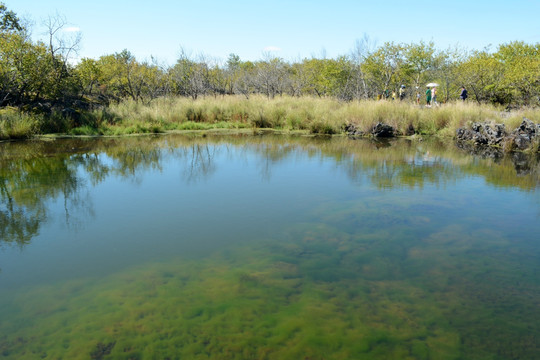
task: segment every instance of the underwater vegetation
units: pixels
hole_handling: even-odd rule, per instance
[[[450,226],[417,239],[413,236],[390,235],[387,230],[360,234],[314,223],[299,225],[283,232],[283,241],[272,241],[220,251],[205,259],[176,258],[170,261],[148,263],[99,279],[80,279],[21,291],[12,304],[2,304],[0,331],[0,357],[24,359],[42,358],[61,359],[145,359],[149,358],[242,359],[308,358],[313,359],[390,358],[413,359],[509,358],[532,359],[538,352],[538,333],[536,320],[540,314],[536,303],[540,290],[539,280],[532,271],[534,258],[517,265],[518,252],[506,256],[499,253],[509,240],[485,229],[471,234],[465,226]],[[351,207],[345,213],[329,215],[346,219],[357,210]],[[518,265],[521,271],[509,272]]]

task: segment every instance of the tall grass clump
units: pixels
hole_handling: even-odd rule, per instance
[[[0,109],[0,140],[13,139],[22,139],[31,137],[37,133],[41,123],[43,122],[40,115],[24,113],[14,108],[9,107]]]
[[[389,101],[379,101],[363,100],[344,105],[341,111],[342,115],[345,119],[346,123],[353,124],[366,133],[369,133],[374,126],[378,123],[384,123],[392,126],[400,132],[405,133],[408,127],[412,124],[416,122],[419,115],[417,109],[412,105],[403,102]]]
[[[535,123],[540,123],[540,110],[533,108],[523,108],[503,113],[503,117],[506,118],[505,122],[507,130],[511,131],[519,127],[523,120],[523,118],[527,118]]]
[[[126,101],[119,104],[112,105],[108,110],[121,120],[117,125],[124,126],[126,122],[137,122],[159,124],[164,130],[182,130],[193,127],[192,123],[199,123],[212,124],[203,128],[233,127],[240,128],[249,121],[247,120],[255,115],[249,113],[252,105],[248,104],[239,104],[239,98],[234,97],[220,98],[206,98],[195,100],[187,98],[172,97],[156,99],[145,105],[132,101]],[[232,123],[236,124],[233,126],[229,125]]]
[[[468,126],[475,122],[483,122],[496,120],[498,111],[495,107],[488,105],[482,105],[471,103],[453,102],[429,108],[426,107],[421,109],[418,121],[415,125],[415,131],[421,134],[426,134],[430,135],[437,134],[443,136],[453,136],[458,128]]]
[[[453,136],[458,128],[463,127],[470,127],[472,123],[480,123],[503,124],[505,125],[507,132],[511,132],[521,124],[524,116],[535,122],[540,123],[540,111],[537,109],[522,109],[507,111],[494,105],[472,103],[453,102],[434,109],[432,117],[425,121],[434,121],[434,127],[439,135],[446,136]]]

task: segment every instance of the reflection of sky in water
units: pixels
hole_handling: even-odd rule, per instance
[[[391,328],[392,318],[400,319],[396,306],[437,308],[437,325],[442,333],[468,328],[467,319],[484,306],[496,315],[502,306],[514,306],[507,313],[515,317],[530,305],[524,294],[540,294],[540,280],[536,274],[540,233],[538,192],[534,189],[525,191],[508,183],[521,184],[512,167],[505,171],[504,186],[492,184],[493,173],[505,168],[503,163],[483,166],[481,162],[456,160],[425,144],[417,148],[394,145],[389,148],[372,150],[368,145],[340,139],[326,142],[264,142],[217,143],[198,141],[159,149],[137,146],[104,153],[71,155],[67,167],[58,166],[58,176],[68,177],[69,169],[75,169],[77,193],[58,191],[57,196],[42,199],[47,215],[35,237],[25,246],[4,246],[0,252],[0,305],[12,306],[28,291],[78,282],[97,294],[107,291],[91,279],[104,279],[104,285],[127,290],[130,285],[122,281],[132,271],[141,272],[141,286],[141,300],[148,296],[145,283],[156,268],[162,267],[165,278],[173,277],[181,263],[206,275],[189,275],[201,282],[223,281],[232,289],[246,287],[296,293],[311,287],[324,294],[333,292],[343,312],[351,306],[348,296],[356,303],[376,301],[384,308],[371,304],[374,322],[385,322]],[[454,325],[440,325],[441,320],[455,305],[453,301],[465,303],[463,313],[456,312]],[[492,300],[498,286],[513,296]],[[419,325],[430,322],[409,309],[409,317],[418,316]],[[54,176],[53,166],[44,166],[47,176]],[[497,321],[510,330],[505,315]],[[492,339],[508,335],[501,329]],[[179,288],[194,286],[188,279]],[[168,301],[165,297],[153,300],[157,304]],[[257,288],[258,281],[263,281],[266,287]],[[64,302],[77,301],[68,295]],[[481,326],[494,326],[486,320]],[[194,309],[195,315],[207,311]],[[468,335],[480,336],[471,329]],[[325,287],[333,282],[333,291]],[[213,271],[224,276],[213,277]]]
[[[62,222],[66,216],[65,199],[60,197],[47,203],[50,221],[44,224],[39,234],[25,250],[3,249],[1,281],[21,284],[27,281],[42,282],[55,277],[88,276],[149,259],[161,257],[214,249],[228,243],[267,237],[269,230],[283,225],[285,221],[304,216],[305,211],[320,201],[347,191],[347,179],[334,172],[335,165],[317,158],[307,159],[296,151],[275,163],[245,149],[212,146],[212,171],[193,182],[191,159],[170,154],[162,156],[159,168],[142,169],[136,173],[137,182],[129,176],[113,175],[118,161],[102,155],[98,156],[100,162],[112,175],[92,187],[86,178],[80,191],[88,191],[86,206],[92,206],[92,215],[76,219],[82,222],[76,229],[68,229]],[[267,162],[271,163],[271,170],[264,168]]]
[[[320,154],[317,148],[310,147],[308,152],[291,145],[240,146],[209,144],[196,145],[158,150],[149,155],[141,150],[126,150],[127,156],[98,154],[92,156],[105,176],[97,181],[88,178],[82,166],[78,166],[79,187],[75,206],[64,195],[45,202],[49,215],[38,236],[25,249],[5,248],[0,255],[3,272],[0,276],[0,284],[15,284],[84,275],[89,276],[116,270],[134,263],[179,254],[187,256],[236,243],[274,237],[273,231],[298,222],[309,221],[312,210],[326,205],[339,206],[339,201],[358,201],[371,210],[381,207],[381,224],[390,217],[424,216],[444,227],[444,222],[471,222],[472,228],[489,221],[491,227],[503,232],[519,222],[534,224],[538,213],[538,205],[518,190],[495,191],[484,183],[482,176],[463,176],[460,169],[439,155],[434,155],[423,147],[402,157],[402,162],[390,159],[357,169],[352,183],[347,175],[353,166],[346,157],[338,161]],[[537,225],[530,230],[522,226],[515,226],[514,236],[537,230]],[[394,188],[399,182],[412,185],[404,189]],[[418,188],[418,180],[425,177],[428,181]]]

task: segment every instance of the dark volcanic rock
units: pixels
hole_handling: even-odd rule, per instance
[[[350,136],[363,136],[366,134],[361,130],[355,125],[353,124],[347,124],[344,129],[346,133]]]
[[[531,143],[531,137],[525,134],[512,134],[507,141],[507,143],[510,149],[516,148],[520,150],[525,150],[530,147]]]
[[[412,124],[409,124],[409,125],[406,131],[406,135],[409,136],[414,135],[416,132],[416,130]]]
[[[540,124],[536,124],[531,121],[525,117],[519,127],[514,130],[506,140],[505,145],[506,148],[511,150],[514,149],[525,150],[530,148],[536,138],[540,138]]]
[[[535,137],[539,135],[540,135],[540,124],[536,124],[534,123],[530,120],[526,118],[523,118],[523,120],[520,126],[512,132],[514,133],[522,135],[528,135],[531,137]]]
[[[516,149],[521,150],[526,150],[532,147],[537,137],[540,139],[540,124],[536,124],[528,119],[524,118],[522,124],[510,134],[506,132],[504,124],[473,123],[471,129],[459,128],[456,132],[456,139],[458,143],[468,142],[478,146],[503,146],[508,152]]]
[[[472,123],[471,129],[459,128],[456,133],[457,140],[466,141],[471,141],[476,144],[481,145],[500,145],[504,139],[506,135],[505,127],[504,124],[496,124],[494,125],[486,123]]]
[[[380,123],[378,123],[372,128],[371,133],[374,137],[391,137],[395,136],[395,129],[391,126],[386,124]]]

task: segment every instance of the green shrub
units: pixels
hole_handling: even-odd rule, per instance
[[[257,128],[270,128],[272,127],[272,123],[263,110],[260,110],[258,116],[253,118],[252,121],[253,126]]]
[[[73,135],[83,135],[87,136],[94,135],[99,135],[99,131],[95,128],[88,125],[83,125],[85,126],[78,127],[71,129],[69,133]]]
[[[330,124],[323,121],[314,121],[310,126],[310,132],[313,134],[321,134],[330,135],[338,133],[337,129],[336,129]]]
[[[7,107],[9,108],[0,109],[0,139],[22,139],[31,137],[37,133],[42,121],[42,116],[33,114],[24,113],[15,108]]]

